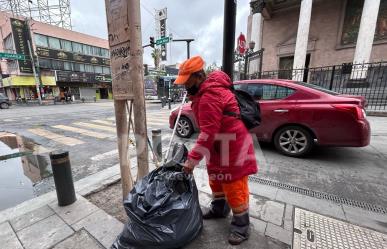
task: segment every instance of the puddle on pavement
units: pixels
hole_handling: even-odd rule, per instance
[[[47,157],[48,150],[28,139],[14,134],[8,133],[0,132],[0,210],[12,207],[24,201],[32,198],[36,196],[34,192],[34,185],[52,174],[48,156]]]

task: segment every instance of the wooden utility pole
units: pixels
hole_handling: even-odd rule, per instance
[[[108,26],[109,42],[111,57],[112,79],[112,85],[116,118],[117,134],[117,140],[119,152],[123,197],[125,198],[133,186],[133,182],[130,167],[130,163],[128,155],[129,125],[127,114],[128,101],[130,101],[130,106],[134,105],[134,117],[138,170],[137,179],[141,178],[149,172],[148,159],[146,113],[145,106],[143,72],[143,53],[141,37],[141,29],[140,0],[105,0]]]

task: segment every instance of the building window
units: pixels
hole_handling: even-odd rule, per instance
[[[39,64],[40,68],[49,68],[53,67],[51,65],[51,60],[47,59],[40,58],[39,60]]]
[[[55,70],[64,70],[64,63],[63,61],[53,60],[52,61],[52,68]]]
[[[55,49],[61,49],[60,40],[57,38],[52,37],[48,37],[49,45],[50,48]]]
[[[48,37],[44,35],[38,34],[34,34],[35,42],[36,46],[47,47],[48,47]]]
[[[85,67],[85,72],[94,73],[94,69],[93,65],[90,65],[86,64]]]
[[[72,71],[72,63],[70,62],[64,62],[64,70],[71,71]]]
[[[72,42],[73,52],[78,53],[83,53],[82,44],[76,42]]]
[[[4,40],[4,48],[5,52],[7,52],[14,53],[15,51],[13,40],[13,38],[12,34],[9,34]]]
[[[106,74],[111,74],[111,72],[110,67],[103,67],[103,73]]]
[[[101,48],[97,47],[93,47],[93,55],[97,56],[101,56]]]
[[[364,2],[364,0],[348,0],[347,3],[342,30],[341,43],[342,45],[355,44],[357,40],[360,24]],[[377,23],[375,33],[374,41],[387,40],[387,1],[381,1],[378,14]]]
[[[110,57],[109,50],[102,48],[101,49],[101,56],[107,58],[109,58]]]
[[[95,66],[94,69],[95,69],[95,73],[103,73],[103,71],[102,66]]]
[[[87,55],[93,55],[92,47],[88,45],[85,45],[84,43],[83,48],[83,53]]]
[[[72,46],[71,41],[63,40],[61,40],[61,46],[63,50],[70,52],[72,52]]]
[[[81,72],[85,72],[85,64],[79,64],[79,71]]]

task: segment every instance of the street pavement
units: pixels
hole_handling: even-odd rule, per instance
[[[264,179],[312,190],[335,195],[343,198],[385,207],[387,206],[387,198],[385,194],[387,190],[387,117],[369,117],[372,129],[371,145],[363,148],[325,148],[317,147],[308,158],[291,158],[278,154],[271,144],[260,144],[261,148],[258,152],[259,172],[257,176]],[[113,104],[112,102],[99,102],[95,103],[34,107],[14,107],[8,110],[1,110],[0,115],[1,119],[0,130],[15,133],[32,139],[48,150],[64,149],[69,151],[75,180],[79,180],[87,176],[112,166],[118,163]],[[169,109],[161,109],[160,104],[147,104],[147,114],[149,137],[151,129],[161,128],[163,136],[163,148],[166,149],[171,133],[168,122]],[[35,185],[35,192],[39,195],[53,189],[53,182],[51,177]],[[190,139],[175,139],[184,142],[189,147],[193,146],[197,134]]]
[[[314,198],[310,198],[284,190],[250,182],[250,239],[239,247],[228,246],[227,239],[230,218],[212,221],[204,221],[204,227],[199,236],[184,248],[202,248],[211,249],[238,248],[251,249],[260,248],[264,249],[313,248],[360,248],[375,249],[387,247],[387,216],[344,205],[338,205],[329,201]],[[100,189],[120,179],[119,166],[116,165],[75,182],[77,201],[69,206],[59,207],[56,198],[55,191],[50,192],[6,210],[0,212],[0,243],[4,248],[31,249],[67,248],[76,249],[88,248],[93,249],[109,248],[123,229],[123,224],[83,197]],[[204,169],[199,168],[195,170],[195,178],[199,191],[199,200],[202,208],[207,208],[211,199],[207,176]],[[136,176],[136,168],[132,167],[133,173]],[[135,165],[135,157],[130,164]],[[151,170],[155,166],[151,164]]]

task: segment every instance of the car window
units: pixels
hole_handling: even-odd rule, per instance
[[[279,86],[268,84],[262,84],[262,88],[263,92],[262,96],[262,100],[268,100],[283,99],[291,95],[295,92],[295,90],[287,87]]]
[[[339,95],[339,93],[326,89],[316,85],[303,82],[298,82],[296,83],[306,87],[311,88],[315,90],[316,90],[332,95]]]
[[[246,91],[246,85],[249,85],[247,84],[234,84],[234,89],[237,90],[242,90]]]

